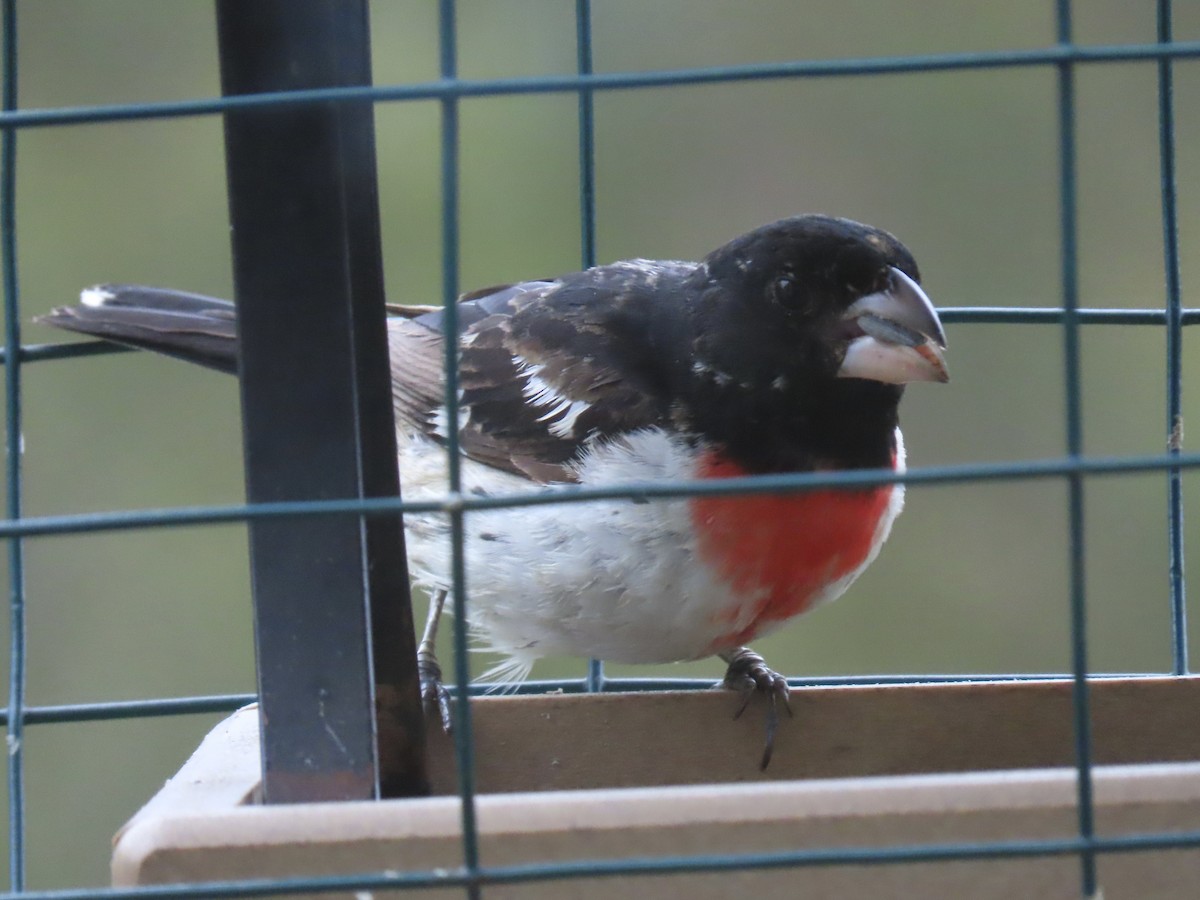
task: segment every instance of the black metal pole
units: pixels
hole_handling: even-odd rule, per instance
[[[228,112],[225,133],[239,335],[247,493],[251,502],[397,495],[398,485],[383,293],[375,170],[373,112],[369,103],[329,103]],[[266,801],[279,802],[364,798],[426,792],[423,728],[400,516],[338,516],[254,521],[250,531]],[[366,0],[216,0],[223,93],[238,94],[370,83],[369,40]]]

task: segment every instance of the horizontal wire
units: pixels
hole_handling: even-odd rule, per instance
[[[258,701],[255,693],[35,706],[24,706],[24,722],[29,725],[62,724],[231,712]],[[1065,681],[1071,677],[1070,673],[1002,673],[980,674],[940,673],[874,674],[789,677],[787,681],[791,688],[891,686],[1044,682]],[[635,693],[669,691],[709,691],[720,679],[696,677],[657,678],[653,677],[606,677],[599,691],[605,693]],[[572,679],[529,680],[514,684],[470,684],[470,696],[564,694],[589,693],[586,676]],[[1183,677],[1164,672],[1094,673],[1088,677],[1093,681],[1119,680],[1130,681]],[[8,723],[8,710],[0,707],[0,727]],[[457,685],[447,684],[448,690],[457,694]]]
[[[562,862],[484,866],[470,874],[461,868],[403,872],[394,870],[343,875],[201,882],[116,888],[55,889],[0,894],[0,900],[171,900],[176,898],[274,896],[303,892],[367,891],[375,889],[437,888],[524,883],[581,878],[666,875],[686,873],[847,865],[882,865],[959,860],[998,860],[1076,854],[1082,852],[1117,853],[1200,847],[1200,830],[1183,830],[1172,832],[1147,832],[1085,839],[1078,837],[1001,841],[912,844],[890,847],[841,847],[750,853],[587,859]]]
[[[1064,321],[1065,311],[1060,307],[946,307],[937,309],[939,317],[944,323],[961,324],[1055,324]],[[1165,309],[1088,308],[1076,310],[1076,319],[1081,324],[1116,325],[1166,325],[1168,320],[1168,313]],[[1200,309],[1181,310],[1181,324],[1186,325],[1200,324]]]
[[[22,362],[30,362],[100,356],[118,353],[134,352],[134,348],[101,340],[88,340],[83,341],[43,344],[25,345],[20,348],[19,357]],[[0,363],[4,362],[6,354],[0,348]]]
[[[278,92],[179,101],[17,110],[0,114],[0,127],[40,127],[218,114],[229,111],[268,106],[363,101],[412,101],[509,95],[616,90],[805,77],[852,76],[1055,65],[1065,62],[1084,63],[1147,61],[1200,57],[1200,40],[1168,44],[1139,44],[1080,46],[1059,46],[1022,50],[800,61],[653,71],[562,75],[491,79],[442,79],[416,84]]]
[[[1004,324],[1054,324],[1063,321],[1064,311],[1061,307],[945,307],[937,309],[942,322],[953,323]],[[67,359],[119,353],[132,352],[134,348],[99,340],[24,345],[20,350],[21,362],[30,362]],[[1081,324],[1130,325],[1165,325],[1168,320],[1168,311],[1164,309],[1116,308],[1088,308],[1078,310],[1078,319]],[[1200,308],[1180,310],[1180,321],[1182,325],[1200,324]],[[5,361],[5,352],[0,347],[0,365]]]
[[[946,673],[870,674],[787,677],[787,684],[792,688],[878,687],[963,684],[970,685],[1004,683],[1067,682],[1073,677],[1070,672],[1046,673],[982,673],[978,674]],[[605,693],[634,693],[668,691],[709,691],[720,679],[700,678],[606,677],[601,691]],[[471,695],[487,696],[493,693],[523,695],[588,693],[585,675],[575,679],[545,680],[530,680],[513,685],[471,684]],[[1161,672],[1115,673],[1091,673],[1088,681],[1144,681],[1190,677],[1177,675],[1165,670]]]
[[[437,500],[407,501],[396,498],[318,500],[82,513],[0,520],[0,538],[45,536],[134,529],[230,523],[285,516],[409,513],[476,511],[601,500],[627,500],[635,502],[698,496],[723,496],[797,492],[830,487],[864,487],[888,484],[949,484],[958,482],[1037,479],[1077,474],[1096,475],[1185,470],[1200,467],[1200,453],[1113,457],[1067,457],[1007,462],[929,466],[898,473],[889,469],[877,469],[795,473],[702,480],[674,480],[658,482],[637,482],[601,487],[564,486],[522,493],[486,495],[448,494]]]
[[[24,723],[32,725],[87,722],[149,717],[161,717],[234,711],[257,700],[256,694],[230,694],[175,698],[153,699],[24,707]],[[0,723],[7,725],[9,717],[8,709],[0,709]]]

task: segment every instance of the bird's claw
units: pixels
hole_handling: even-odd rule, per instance
[[[768,667],[762,656],[747,647],[743,647],[722,658],[729,664],[721,686],[741,693],[742,701],[733,718],[738,718],[744,713],[755,694],[764,694],[768,699],[766,734],[763,753],[760,763],[760,770],[765,770],[771,761],[779,719],[779,704],[781,700],[789,716],[794,715],[790,703],[790,690],[785,677]]]
[[[417,661],[421,700],[428,713],[438,712],[443,730],[448,735],[452,730],[451,693],[443,682],[441,668],[431,647],[427,647],[423,644],[418,648]]]

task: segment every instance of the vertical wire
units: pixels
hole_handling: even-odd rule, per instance
[[[1183,437],[1182,394],[1182,309],[1176,205],[1177,192],[1176,181],[1173,90],[1173,64],[1168,57],[1158,59],[1160,174],[1166,304],[1167,453],[1175,457],[1181,453]],[[1188,673],[1188,646],[1186,620],[1182,473],[1178,468],[1168,471],[1168,512],[1169,580],[1172,626],[1172,657],[1174,674],[1181,675]],[[1172,42],[1172,0],[1157,0],[1157,39],[1162,45]]]
[[[1058,64],[1058,97],[1060,157],[1060,182],[1064,361],[1066,396],[1066,439],[1068,456],[1075,460],[1082,455],[1082,424],[1078,306],[1077,209],[1074,66],[1068,59]],[[1084,500],[1082,474],[1077,471],[1068,475],[1070,613],[1073,684],[1073,712],[1077,774],[1077,804],[1079,835],[1086,842],[1095,837],[1092,774],[1092,740],[1089,703],[1085,579]],[[1084,897],[1096,897],[1096,854],[1088,845],[1080,852],[1082,892]],[[1072,44],[1071,0],[1057,0],[1057,38],[1060,45],[1068,46]]]
[[[22,448],[20,330],[15,228],[15,178],[16,130],[8,126],[0,138],[0,239],[3,270],[5,326],[7,516],[11,520],[18,520],[22,514],[21,453]],[[24,565],[23,544],[20,538],[9,540],[10,586],[10,676],[7,730],[10,848],[10,887],[15,893],[25,889],[24,822],[23,736],[25,691],[25,654]],[[17,63],[16,0],[3,0],[3,73],[2,106],[5,112],[17,109]]]
[[[445,402],[447,421],[448,488],[451,498],[461,494],[461,463],[459,453],[458,298],[459,234],[459,123],[457,97],[448,94],[441,102],[442,121],[441,148],[443,286],[443,324],[445,339]],[[466,607],[466,582],[464,510],[451,504],[448,514],[450,523],[452,600],[454,612],[453,643],[457,691],[455,713],[455,745],[458,769],[464,864],[469,874],[476,875],[479,867],[479,844],[475,797],[474,741],[469,701],[470,680]],[[457,76],[456,0],[439,0],[439,57],[440,77],[445,81],[454,81]],[[472,900],[481,896],[479,883],[472,880],[465,893]]]
[[[579,162],[580,184],[581,258],[584,269],[596,265],[595,207],[594,93],[590,87],[581,87],[579,91]],[[592,19],[591,0],[576,0],[577,50],[577,72],[584,76],[593,74],[592,33]]]
[[[594,93],[589,87],[580,87],[578,99],[581,258],[583,269],[596,265],[594,137]],[[591,0],[576,0],[577,72],[581,75],[593,74],[592,41],[592,19]],[[603,691],[604,679],[603,662],[593,658],[588,665],[586,688],[589,693]]]

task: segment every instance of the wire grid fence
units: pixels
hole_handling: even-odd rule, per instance
[[[1084,572],[1083,485],[1088,475],[1155,471],[1166,474],[1173,673],[1189,673],[1185,620],[1182,471],[1200,466],[1200,454],[1181,451],[1183,326],[1200,323],[1200,310],[1182,308],[1176,210],[1173,61],[1200,56],[1200,42],[1173,42],[1171,0],[1157,0],[1157,42],[1139,45],[1077,46],[1072,41],[1071,0],[1056,0],[1057,44],[1034,50],[792,62],[665,71],[593,74],[590,0],[576,0],[577,74],[560,76],[475,80],[457,78],[455,0],[439,0],[440,78],[434,82],[367,88],[344,88],[140,105],[20,110],[17,103],[17,0],[1,0],[3,68],[0,156],[0,248],[5,310],[6,514],[0,533],[8,541],[11,638],[9,650],[10,689],[4,717],[8,747],[10,893],[30,897],[155,897],[276,895],[299,891],[461,886],[476,895],[483,886],[577,877],[831,865],[1078,855],[1082,895],[1096,894],[1096,857],[1101,853],[1200,846],[1200,830],[1100,837],[1094,834]],[[18,131],[24,128],[213,114],[239,108],[370,98],[374,101],[438,100],[441,105],[442,263],[447,330],[454,331],[458,288],[458,101],[470,97],[569,92],[578,95],[581,261],[595,265],[594,95],[598,91],[766,79],[809,78],[1036,66],[1056,69],[1062,260],[1060,308],[943,308],[944,322],[1046,324],[1060,327],[1064,351],[1066,448],[1063,456],[1036,461],[918,468],[902,476],[876,471],[768,476],[702,483],[660,483],[494,497],[462,495],[457,452],[457,361],[451,348],[446,357],[450,490],[441,501],[366,500],[219,506],[35,517],[22,516],[21,453],[21,370],[26,363],[118,351],[104,344],[22,345],[19,319],[14,190]],[[820,485],[859,486],[898,482],[923,484],[1032,479],[1064,480],[1068,487],[1069,563],[1078,832],[1074,838],[870,848],[833,848],[719,856],[630,859],[484,867],[480,864],[474,802],[471,718],[466,691],[459,691],[457,740],[462,792],[463,867],[455,872],[393,872],[291,880],[233,881],[133,889],[25,891],[24,726],[31,725],[229,711],[253,699],[249,694],[37,707],[25,703],[24,537],[229,522],[288,515],[441,511],[450,517],[454,540],[453,583],[464,585],[463,520],[471,511],[533,504],[793,491]],[[1080,64],[1144,61],[1157,67],[1165,298],[1162,310],[1082,309],[1078,306],[1075,70]],[[1079,338],[1081,324],[1161,325],[1166,333],[1166,453],[1102,458],[1083,456]],[[656,689],[695,682],[610,680],[595,661],[582,681],[526,684],[521,690]],[[456,683],[469,683],[462,590],[456,590],[454,643]],[[937,676],[837,679],[838,683],[938,681]],[[794,679],[792,684],[829,683],[830,679]]]

